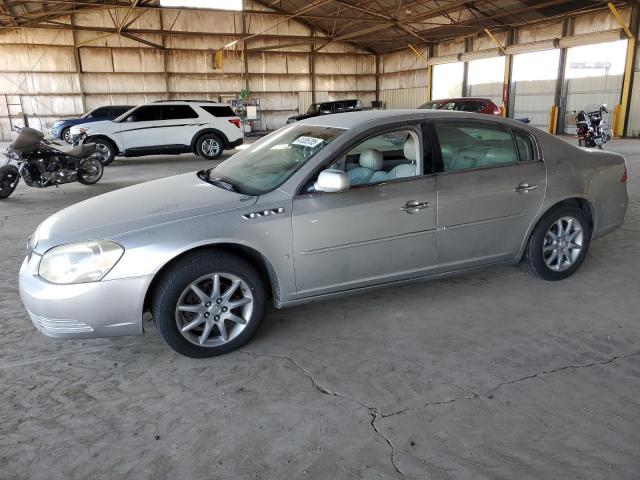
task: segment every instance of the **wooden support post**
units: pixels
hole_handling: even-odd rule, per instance
[[[507,31],[507,36],[505,45],[502,49],[505,57],[505,61],[503,81],[502,102],[501,111],[503,117],[507,117],[512,116],[512,107],[510,99],[512,76],[513,56],[507,53],[506,47],[513,45],[515,34],[515,30],[512,28]],[[510,108],[511,110],[511,116],[510,113]]]
[[[431,88],[432,68],[428,61],[426,57],[412,45],[408,43],[408,46],[421,61],[425,64],[426,70],[426,84],[427,82],[426,91],[426,100],[427,102],[431,100]],[[432,55],[432,46],[428,46],[429,50],[428,54],[430,58]]]
[[[564,133],[564,126],[566,114],[566,104],[568,88],[568,84],[566,78],[566,64],[567,48],[560,48],[559,53],[558,72],[554,94],[554,115],[557,117],[555,123],[554,131],[549,133],[560,134]],[[573,18],[564,18],[562,28],[562,36],[565,37],[572,35],[573,31]],[[551,131],[551,123],[550,128]]]
[[[87,108],[83,85],[83,78],[82,65],[81,58],[79,52],[79,48],[77,45],[77,32],[74,30],[72,33],[74,44],[74,56],[75,70],[78,77],[78,83],[80,91],[82,110],[83,114],[87,112]],[[70,22],[72,26],[74,23],[74,14],[70,14]]]
[[[469,95],[468,76],[468,70],[469,62],[464,60],[463,65],[463,69],[462,90],[461,88],[462,97],[465,97]],[[472,40],[471,36],[464,39],[464,47],[465,53],[471,52],[473,48]]]
[[[637,2],[632,5],[630,26],[627,26],[617,12],[614,5],[610,3],[609,7],[616,18],[621,24],[628,38],[625,66],[620,104],[617,109],[617,113],[613,127],[613,134],[616,136],[629,136],[629,115],[631,100],[631,93],[635,68],[637,39],[639,29],[640,19],[640,8]]]
[[[381,57],[378,53],[375,56],[375,98],[376,102],[380,102],[380,67]]]
[[[315,52],[316,48],[315,43],[311,42],[310,46],[309,65],[311,85],[311,100],[312,104],[316,104],[316,93],[315,70]],[[315,29],[311,29],[311,34],[312,38],[315,38]]]

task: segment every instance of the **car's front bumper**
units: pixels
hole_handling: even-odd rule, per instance
[[[41,256],[32,253],[31,258],[25,259],[20,270],[19,280],[20,296],[36,328],[48,336],[59,338],[91,338],[139,334],[143,333],[142,320],[144,297],[151,280],[149,276],[137,277],[72,285],[59,285],[46,282],[37,273]]]
[[[60,138],[61,136],[62,126],[53,126],[51,129],[51,135],[55,138]]]

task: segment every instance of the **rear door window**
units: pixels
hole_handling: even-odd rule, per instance
[[[532,161],[536,160],[536,155],[534,146],[533,142],[529,136],[521,132],[514,131],[514,135],[516,142],[520,161]]]
[[[436,123],[435,128],[441,151],[444,172],[453,172],[478,168],[518,163],[518,152],[510,130],[499,125],[491,125],[487,123],[461,122]]]
[[[162,119],[167,120],[190,119],[197,118],[198,116],[191,106],[187,105],[167,105],[162,107]]]
[[[236,115],[234,111],[228,106],[200,106],[203,110],[215,117],[235,117]]]

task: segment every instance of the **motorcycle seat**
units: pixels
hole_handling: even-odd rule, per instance
[[[91,143],[86,144],[81,144],[72,148],[66,152],[68,155],[77,158],[83,158],[97,151],[96,145]]]

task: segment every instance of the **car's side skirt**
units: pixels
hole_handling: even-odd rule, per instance
[[[176,154],[189,153],[192,151],[189,145],[174,144],[172,145],[167,145],[148,147],[139,147],[127,149],[124,151],[123,156],[128,157],[133,157],[149,155],[170,154]]]
[[[406,279],[392,281],[330,293],[296,299],[284,302],[274,301],[275,308],[283,308],[290,307],[337,297],[361,293],[387,286],[393,286],[416,282],[427,281],[434,280],[459,274],[463,274],[484,269],[491,266],[508,265],[518,264],[519,258],[512,259],[495,262],[444,272],[434,273]]]

